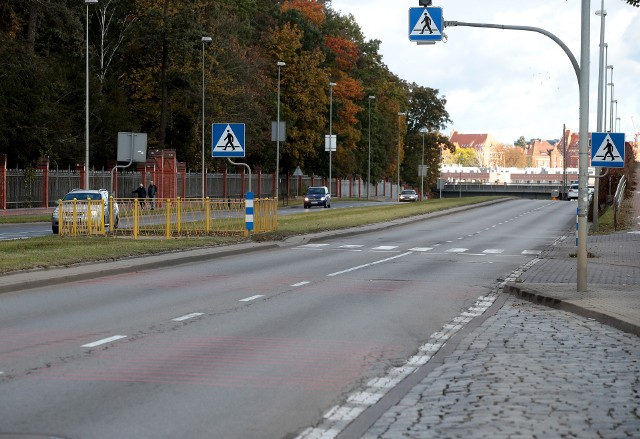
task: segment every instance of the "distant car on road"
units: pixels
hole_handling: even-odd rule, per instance
[[[324,186],[318,187],[309,187],[305,195],[304,202],[304,208],[307,209],[313,206],[322,206],[326,208],[330,208],[331,201],[331,197],[328,188]]]
[[[401,191],[401,193],[399,197],[399,201],[403,201],[414,202],[418,200],[418,196],[415,190],[410,190],[406,189]]]
[[[88,200],[98,202],[102,201],[104,208],[104,219],[105,227],[110,227],[109,200],[109,195],[106,189],[91,190],[75,189],[64,196],[63,201],[71,201],[75,199],[82,202]],[[59,231],[60,206],[57,206],[52,213],[52,232],[56,235]],[[87,211],[89,210],[84,206],[80,206],[76,213],[77,221],[82,223],[86,223],[88,218]],[[117,228],[119,221],[119,209],[118,204],[114,201],[113,205],[114,215],[114,222],[113,229]],[[91,212],[92,221],[98,221],[100,212],[92,207]],[[65,215],[70,214],[70,204],[63,203],[63,210]],[[97,203],[95,205],[100,205]]]
[[[578,199],[579,189],[579,184],[572,184],[569,189],[567,195],[568,200],[576,200]]]

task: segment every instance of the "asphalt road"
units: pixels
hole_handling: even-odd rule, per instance
[[[571,229],[575,213],[572,204],[546,201],[516,200],[367,234],[330,239],[233,256],[203,262],[24,291],[0,296],[0,433],[36,433],[76,439],[125,437],[148,438],[291,438],[320,421],[323,414],[390,368],[402,364],[437,330],[497,285],[498,280],[525,264]]]

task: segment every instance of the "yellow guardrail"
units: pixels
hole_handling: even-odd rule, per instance
[[[247,236],[245,217],[245,199],[228,200],[204,198],[186,199],[144,199],[122,198],[116,199],[110,198],[108,208],[108,213],[105,218],[105,208],[100,201],[89,202],[91,211],[98,206],[102,208],[101,214],[90,215],[91,219],[87,222],[78,212],[85,212],[87,201],[61,202],[62,209],[65,213],[64,227],[62,221],[59,230],[60,236],[70,235],[77,236],[99,234],[113,236],[127,236],[136,239],[140,237],[163,237],[167,239],[174,237],[223,236]],[[252,233],[262,233],[277,230],[277,199],[255,199],[254,204],[254,227]],[[76,212],[75,216],[66,212]]]
[[[67,201],[59,200],[58,208],[56,212],[58,220],[58,232],[60,236],[67,235],[75,236],[90,235],[105,235],[105,208],[104,203],[100,200],[81,200],[75,199]]]

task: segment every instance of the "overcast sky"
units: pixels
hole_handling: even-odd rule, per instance
[[[579,131],[579,92],[576,74],[566,53],[548,37],[535,32],[463,27],[449,27],[444,31],[449,41],[421,47],[408,40],[408,9],[419,5],[417,0],[332,0],[332,8],[344,14],[353,14],[367,40],[376,39],[382,41],[380,51],[389,70],[405,80],[436,89],[447,99],[446,107],[453,123],[447,127],[446,135],[455,129],[463,133],[490,133],[503,143],[512,143],[521,136],[527,138],[557,139],[561,137],[563,124],[573,131]],[[434,0],[433,6],[443,7],[444,20],[452,21],[530,26],[542,28],[555,35],[567,45],[579,63],[581,40],[581,0]],[[606,22],[607,64],[613,65],[613,88],[621,132],[626,132],[628,141],[633,138],[632,116],[640,132],[640,11],[621,0],[605,0]],[[591,0],[590,131],[596,131],[598,68],[600,32],[600,17],[594,13],[601,8],[601,0]],[[611,87],[607,87],[607,121],[610,113]]]

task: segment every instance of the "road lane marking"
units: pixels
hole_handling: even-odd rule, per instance
[[[264,297],[264,295],[256,295],[243,299],[241,299],[240,302],[247,302],[251,301]]]
[[[369,267],[375,265],[393,260],[399,258],[409,255],[413,254],[413,252],[407,252],[395,256],[370,263],[354,267],[348,269],[333,273],[327,275],[327,277],[333,277],[342,274],[357,270],[363,268]]]
[[[483,253],[488,254],[500,254],[504,252],[504,249],[487,249],[483,251]]]
[[[178,322],[190,319],[204,315],[204,313],[192,313],[183,316],[172,319],[174,321]]]
[[[91,348],[95,347],[125,338],[128,336],[124,335],[117,335],[107,338],[103,339],[90,343],[80,346],[83,347]]]
[[[539,255],[543,252],[540,250],[525,250],[521,252],[521,254],[526,255]]]
[[[293,287],[297,287],[306,285],[310,283],[310,281],[304,281],[294,284],[290,285]]]
[[[432,247],[415,247],[408,250],[410,251],[421,252],[425,252],[429,251],[433,249]]]
[[[462,253],[468,251],[468,249],[466,248],[452,248],[448,250],[446,250],[446,253]]]
[[[364,247],[364,245],[342,245],[338,247],[341,249],[358,249]]]
[[[380,246],[372,248],[372,250],[385,251],[393,250],[399,247],[397,246]]]

